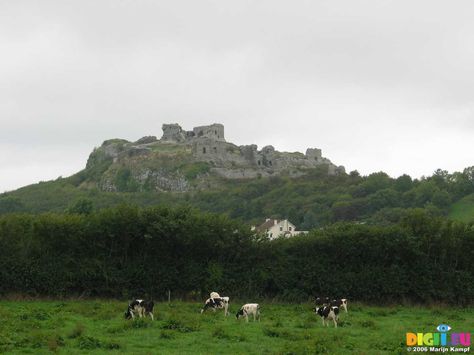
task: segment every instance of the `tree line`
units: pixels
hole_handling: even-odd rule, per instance
[[[474,167],[469,167],[460,172],[449,173],[443,170],[436,170],[432,176],[414,179],[406,174],[394,179],[382,172],[362,176],[356,171],[337,176],[329,176],[323,168],[306,171],[306,175],[297,178],[285,176],[247,180],[230,181],[223,179],[214,181],[210,187],[184,193],[175,193],[151,191],[125,192],[106,192],[98,190],[93,184],[83,186],[88,169],[71,177],[29,186],[16,191],[0,194],[0,215],[18,212],[39,213],[51,211],[59,212],[70,211],[87,212],[91,210],[109,207],[124,203],[131,203],[142,206],[156,205],[175,206],[189,205],[204,211],[227,214],[231,218],[246,222],[256,223],[266,218],[288,218],[303,231],[323,227],[338,222],[363,222],[375,224],[386,224],[399,223],[411,209],[422,208],[434,216],[449,216],[469,221],[469,214],[457,215],[453,207],[463,199],[466,209],[459,205],[457,209],[474,211]]]
[[[35,296],[71,297],[78,296],[127,298],[147,295],[157,300],[164,298],[169,289],[175,297],[203,299],[212,289],[233,297],[276,298],[289,301],[305,301],[313,295],[328,295],[369,302],[385,303],[396,302],[446,302],[456,304],[471,303],[474,297],[474,225],[452,221],[440,216],[435,216],[422,209],[413,209],[397,223],[388,225],[374,225],[346,222],[315,229],[308,234],[287,239],[281,238],[271,241],[260,235],[255,235],[248,226],[223,215],[202,212],[188,207],[150,207],[144,208],[128,205],[120,206],[84,213],[11,214],[0,216],[0,294],[20,293]]]

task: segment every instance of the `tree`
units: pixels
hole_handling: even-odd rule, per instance
[[[93,203],[91,200],[83,198],[78,200],[67,209],[67,212],[71,214],[80,214],[89,215],[93,210]]]

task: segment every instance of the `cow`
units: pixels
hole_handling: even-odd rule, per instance
[[[249,315],[253,315],[254,321],[257,319],[260,321],[260,308],[259,304],[253,303],[249,304],[246,304],[242,306],[238,312],[237,311],[236,317],[238,320],[241,316],[246,318],[246,322],[249,322]]]
[[[316,306],[322,306],[329,305],[330,301],[330,298],[328,297],[315,297],[315,302]]]
[[[147,316],[148,314],[153,321],[154,319],[153,312],[154,306],[154,302],[150,300],[151,301],[147,301],[140,299],[135,299],[129,303],[127,310],[125,313],[125,319],[134,319],[136,314],[137,315],[141,318]]]
[[[345,312],[348,313],[347,308],[347,299],[343,298],[345,299],[337,299],[333,300],[330,302],[330,306],[333,306],[340,307],[344,308]]]
[[[345,308],[344,309],[347,314],[347,301],[349,301],[345,298],[341,299],[336,299],[330,300],[330,298],[328,297],[315,297],[315,302],[316,306],[333,306]]]
[[[321,317],[324,327],[324,325],[329,326],[329,322],[326,321],[330,320],[334,321],[335,328],[337,328],[337,324],[339,312],[339,307],[335,306],[320,306],[322,307],[318,307],[314,308],[315,313]]]
[[[208,298],[205,302],[204,306],[201,310],[201,314],[207,310],[207,309],[211,309],[215,312],[218,309],[224,309],[224,314],[225,316],[229,315],[228,310],[230,299],[229,297],[217,297],[213,298]]]

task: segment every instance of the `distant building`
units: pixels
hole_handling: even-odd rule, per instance
[[[295,225],[286,219],[282,220],[270,219],[266,219],[266,221],[260,225],[255,227],[254,225],[251,229],[261,233],[265,233],[270,239],[274,239],[280,236],[289,237],[297,235],[303,233],[308,233],[308,231],[297,231]]]

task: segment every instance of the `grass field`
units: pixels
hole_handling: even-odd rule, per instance
[[[349,304],[349,314],[342,312],[339,327],[323,328],[321,320],[312,313],[310,304],[279,304],[260,302],[262,309],[261,321],[247,323],[243,320],[237,321],[234,315],[239,306],[234,303],[230,308],[233,314],[225,319],[222,311],[199,314],[200,303],[158,303],[155,307],[155,321],[147,320],[126,321],[123,317],[127,303],[113,300],[92,301],[0,301],[0,353],[13,354],[27,353],[32,354],[47,354],[54,352],[61,354],[102,354],[106,353],[129,354],[314,354],[318,353],[339,354],[406,354],[405,332],[436,332],[436,327],[442,323],[449,324],[454,331],[471,332],[474,328],[474,308],[455,309],[442,307],[421,308],[400,306],[386,307],[372,307],[360,304]]]

